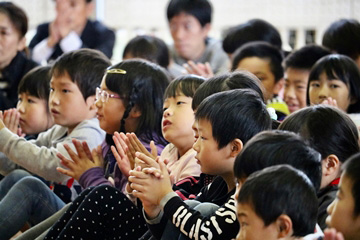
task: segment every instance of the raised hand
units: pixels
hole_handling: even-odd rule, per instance
[[[20,133],[19,132],[19,128],[20,114],[16,108],[10,108],[12,109],[5,110],[3,114],[3,118],[2,118],[5,125],[10,131],[16,134]]]
[[[153,140],[150,143],[151,153],[149,152],[137,137],[135,133],[127,133],[125,139],[125,134],[121,135],[128,146],[129,147],[130,155],[131,153],[133,160],[135,157],[135,153],[138,152],[145,154],[145,155],[154,159],[156,159],[158,152],[157,154],[157,149]]]
[[[123,174],[127,177],[129,176],[129,171],[134,168],[135,162],[136,161],[132,158],[131,154],[128,154],[128,146],[118,132],[115,132],[113,138],[115,145],[116,146],[111,146],[111,149],[114,156],[117,162],[119,168]],[[121,133],[121,134],[125,135],[122,133]]]
[[[337,230],[333,228],[329,229],[325,229],[324,232],[324,236],[323,240],[344,240],[344,239],[343,235],[339,232],[335,231]]]
[[[205,78],[210,78],[214,76],[214,74],[211,67],[209,63],[207,61],[205,64],[201,63],[196,63],[192,61],[188,61],[186,65],[185,63],[183,66],[189,74],[192,74],[204,77]]]
[[[71,160],[67,158],[63,155],[61,153],[57,153],[57,156],[60,158],[62,166],[63,164],[67,169],[59,167],[57,169],[59,172],[69,176],[77,180],[79,180],[82,174],[91,168],[98,167],[102,167],[103,165],[102,148],[99,146],[91,151],[90,150],[86,142],[80,142],[79,140],[73,139],[72,141],[76,149],[76,153],[65,143],[64,146],[69,155]]]

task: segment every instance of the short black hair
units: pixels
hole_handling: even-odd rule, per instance
[[[252,137],[259,132],[270,129],[271,125],[271,119],[266,109],[264,102],[256,92],[250,89],[236,89],[213,94],[203,100],[197,109],[195,116],[195,121],[204,120],[208,120],[212,127],[212,134],[214,138],[218,143],[219,150],[224,147],[236,138],[240,139],[244,144]]]
[[[263,41],[267,42],[272,45],[281,50],[282,46],[282,42],[280,34],[276,28],[273,25],[266,21],[261,19],[252,19],[244,23],[236,26],[229,29],[222,43],[223,49],[226,53],[230,54],[234,53],[236,49],[249,42],[258,41]]]
[[[68,74],[70,78],[73,82],[77,84],[85,100],[89,97],[95,95],[95,90],[100,84],[105,71],[111,64],[110,60],[101,52],[97,50],[83,48],[78,50],[69,52],[64,54],[57,59],[54,63],[51,69],[51,73],[52,77],[57,77]]]
[[[212,13],[212,7],[209,1],[207,0],[171,0],[168,5],[167,10],[167,18],[169,22],[170,22],[173,17],[178,15],[182,13],[185,13],[193,16],[198,20],[203,28],[206,24],[211,23]]]
[[[311,70],[308,80],[309,78],[307,89],[307,104],[310,105],[309,95],[309,91],[310,83],[315,80],[319,80],[321,74],[324,72],[329,80],[333,79],[337,79],[342,81],[349,88],[350,98],[354,98],[355,102],[350,104],[347,110],[348,113],[356,113],[360,112],[360,72],[359,68],[355,62],[349,57],[344,55],[336,54],[332,54],[323,57],[319,60],[316,63]]]
[[[170,83],[166,89],[164,96],[164,100],[171,97],[175,97],[182,94],[184,96],[193,98],[197,89],[205,80],[205,78],[195,75],[184,75],[186,76],[181,76],[177,78],[170,82]]]
[[[345,176],[351,180],[352,186],[351,190],[355,205],[354,210],[354,216],[359,216],[360,214],[360,187],[359,189],[360,183],[360,153],[357,153],[348,159],[344,165],[342,167]]]
[[[125,133],[125,120],[134,106],[138,107],[138,108],[141,113],[135,133],[139,136],[141,135],[149,142],[155,138],[159,138],[158,142],[166,144],[166,142],[162,137],[161,126],[161,122],[163,110],[163,97],[165,90],[169,83],[169,79],[163,68],[156,64],[151,62],[139,59],[137,60],[126,60],[110,67],[109,70],[116,69],[120,69],[126,71],[126,74],[111,73],[107,72],[105,76],[105,83],[108,89],[116,93],[122,97],[125,107],[125,111],[121,123],[121,129],[118,130]]]
[[[275,130],[277,131],[267,131],[261,132],[254,136],[244,147],[240,154],[236,158],[234,165],[234,174],[239,179],[245,179],[253,173],[270,166],[285,164],[291,165],[291,166],[304,172],[310,179],[317,191],[320,187],[321,179],[321,155],[307,144],[299,135],[291,132]]]
[[[310,71],[314,64],[321,58],[327,55],[331,54],[330,50],[324,47],[317,45],[313,44],[309,44],[291,53],[284,59],[283,64],[285,70],[289,68],[293,68],[306,70]]]
[[[323,36],[322,45],[340,54],[343,54],[348,56],[355,60],[360,56],[360,44],[359,46],[360,38],[360,23],[355,19],[341,19],[334,22],[328,27]]]
[[[123,59],[129,54],[135,58],[141,58],[156,63],[165,68],[169,67],[170,57],[168,47],[164,41],[154,36],[144,35],[140,35],[142,36],[137,36],[129,41],[125,47],[123,54]]]
[[[204,82],[197,90],[193,98],[192,105],[193,110],[196,110],[202,101],[207,97],[215,93],[229,90],[238,89],[251,89],[258,93],[261,99],[264,101],[263,93],[264,89],[260,81],[256,76],[251,73],[247,71],[236,71],[229,73],[225,73],[221,75],[213,77]]]
[[[255,57],[268,60],[270,61],[270,68],[275,78],[275,82],[279,81],[283,78],[284,72],[283,68],[281,64],[283,59],[283,55],[280,50],[270,44],[266,42],[259,41],[257,42],[251,42],[244,45],[235,51],[233,58],[232,65],[232,71],[236,70],[239,64],[244,58]]]
[[[276,221],[280,215],[285,214],[290,217],[292,222],[293,236],[300,237],[313,233],[315,228],[318,209],[318,203],[316,193],[308,177],[302,172],[288,165],[279,165],[266,168],[251,175],[240,188],[238,199],[238,203],[249,204],[254,210],[256,214],[264,221],[264,225],[267,226]]]
[[[314,105],[316,106],[307,107],[299,110],[291,114],[280,124],[279,129],[299,133],[304,139],[308,141],[311,146],[321,154],[321,158],[324,159],[330,155],[333,154],[337,156],[341,162],[343,162],[352,155],[359,152],[359,139],[357,127],[347,114],[336,108],[323,105]]]
[[[19,33],[20,39],[24,37],[25,37],[26,34],[28,29],[28,19],[26,13],[19,7],[11,2],[0,2],[0,13],[4,14],[8,17],[18,33]]]
[[[27,73],[21,80],[18,86],[18,94],[20,94],[25,93],[35,97],[46,101],[46,106],[48,106],[50,90],[50,83],[51,77],[50,73],[51,67],[49,66],[41,66],[34,68]],[[47,107],[47,111],[49,112],[49,108]]]

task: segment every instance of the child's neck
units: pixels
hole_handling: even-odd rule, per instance
[[[224,180],[226,183],[228,188],[228,192],[230,192],[236,187],[235,178],[233,171],[229,172],[230,173],[220,175]]]
[[[192,148],[193,142],[188,141],[188,142],[181,141],[181,142],[180,144],[180,140],[179,142],[172,142],[173,145],[177,148],[179,156],[178,156],[179,158],[186,154],[186,152],[187,152]]]

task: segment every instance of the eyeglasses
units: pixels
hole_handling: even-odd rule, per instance
[[[103,103],[108,101],[109,98],[114,98],[121,99],[123,98],[118,95],[114,94],[110,94],[104,90],[101,90],[98,86],[96,89],[96,100],[99,100],[100,99]]]

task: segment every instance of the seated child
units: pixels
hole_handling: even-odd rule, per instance
[[[332,54],[322,58],[315,64],[310,73],[307,91],[307,101],[308,105],[327,104],[337,107],[350,115],[350,116],[359,128],[360,124],[360,70],[354,61],[350,58],[344,55]]]
[[[360,154],[358,153],[347,160],[343,167],[342,166],[343,171],[339,185],[339,189],[337,193],[337,197],[331,204],[328,208],[329,215],[326,220],[329,227],[334,228],[343,235],[343,239],[347,240],[351,240],[360,239],[360,190],[359,186],[360,182]],[[324,240],[331,240],[336,238],[327,238],[325,237]],[[324,236],[328,235],[327,230]]]
[[[94,148],[103,141],[105,134],[100,128],[98,120],[94,118],[96,113],[95,103],[95,89],[100,83],[102,75],[110,63],[105,55],[95,50],[84,49],[66,53],[55,62],[51,70],[51,75],[49,105],[52,116],[56,125],[45,132],[40,134],[37,139],[28,141],[10,132],[0,120],[0,150],[8,157],[8,161],[12,161],[31,172],[46,179],[60,184],[56,184],[53,192],[45,184],[35,177],[29,176],[17,181],[12,187],[0,203],[0,236],[11,238],[29,219],[33,225],[38,223],[51,215],[64,206],[65,202],[71,201],[82,189],[70,178],[56,171],[56,167],[60,166],[60,162],[56,155],[58,152],[67,155],[64,145],[68,144],[73,147],[71,140],[75,138],[87,141],[90,148]],[[59,193],[61,200],[55,193]]]
[[[289,240],[302,239],[307,235],[314,232],[316,222],[317,210],[317,205],[316,192],[311,181],[303,172],[288,165],[279,165],[266,168],[251,174],[241,186],[237,199],[237,213],[240,229],[236,239],[240,240],[244,239],[259,240],[265,239],[270,240],[280,239],[285,240]]]
[[[306,45],[300,49],[293,52],[287,56],[283,62],[284,70],[285,85],[284,92],[284,99],[289,109],[290,113],[307,106],[306,99],[308,78],[312,67],[316,62],[316,61],[325,56],[331,54],[331,52],[325,48],[321,46],[315,45]]]
[[[249,71],[258,77],[261,81],[265,89],[264,95],[267,106],[272,107],[277,111],[278,120],[283,120],[285,116],[289,113],[287,106],[278,95],[284,84],[284,78],[283,80],[284,71],[281,64],[283,59],[283,56],[279,49],[265,42],[250,42],[241,47],[233,54],[232,67],[233,71],[241,69]]]
[[[196,110],[194,127],[196,141],[193,147],[197,153],[196,157],[203,173],[214,175],[218,175],[211,184],[202,189],[195,202],[183,202],[173,190],[166,167],[163,162],[159,161],[160,169],[146,168],[141,172],[139,168],[130,172],[129,180],[134,191],[133,195],[139,198],[142,202],[147,220],[152,233],[159,239],[175,239],[182,235],[192,239],[218,238],[229,239],[234,237],[239,228],[235,215],[234,196],[235,184],[233,172],[233,165],[235,158],[242,149],[244,144],[254,135],[259,132],[270,128],[271,120],[264,103],[257,93],[249,89],[237,89],[214,94],[205,99]],[[150,173],[154,171],[161,171],[162,177],[156,177],[157,173]],[[201,207],[205,212],[198,212]],[[232,125],[231,129],[228,125]]]
[[[24,137],[28,140],[36,138],[38,134],[48,129],[53,126],[53,120],[48,106],[50,87],[50,66],[38,67],[31,70],[26,74],[20,82],[18,88],[18,101],[16,109],[5,110],[3,120],[8,129],[14,133]],[[15,169],[20,167],[12,161],[7,161],[3,153],[0,153],[3,157],[0,157],[0,173],[6,175]],[[0,200],[3,196],[0,192]],[[3,189],[0,185],[0,191]]]
[[[318,193],[319,208],[318,213],[318,223],[322,229],[326,228],[325,220],[327,216],[326,208],[335,198],[341,172],[341,165],[351,156],[360,151],[358,131],[355,125],[349,117],[342,111],[333,107],[321,105],[315,105],[317,106],[303,108],[291,114],[283,121],[279,127],[280,130],[286,130],[298,133],[316,150],[321,154],[322,170],[322,178],[319,192]]]

